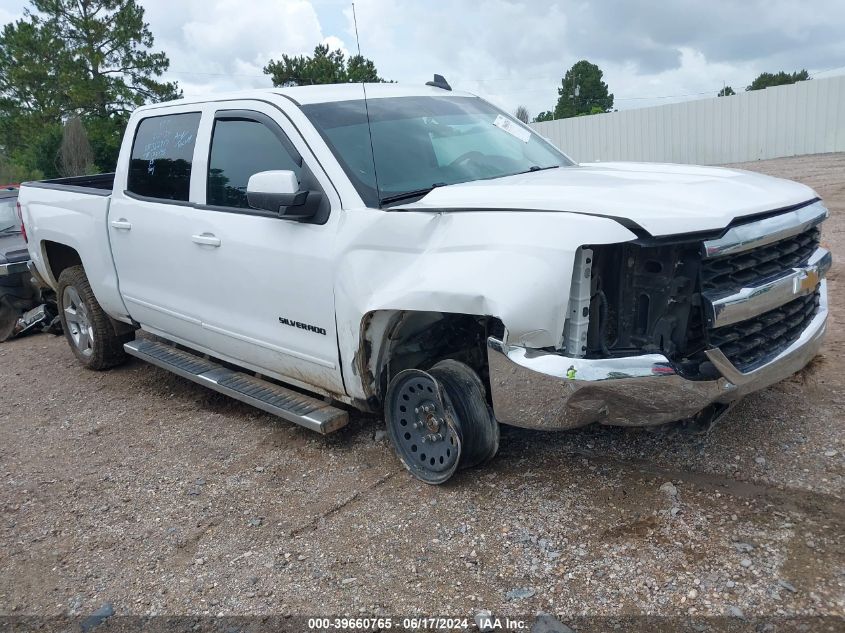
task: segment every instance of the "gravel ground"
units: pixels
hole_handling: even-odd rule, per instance
[[[485,608],[497,614],[555,613],[565,621],[584,615],[622,616],[641,614],[754,617],[845,615],[845,456],[842,304],[837,280],[845,259],[845,153],[751,163],[742,167],[804,181],[825,197],[832,214],[823,238],[837,257],[830,275],[832,318],[824,354],[800,375],[744,400],[707,435],[693,435],[677,424],[654,430],[595,428],[551,435],[504,427],[500,454],[487,468],[461,472],[449,485],[431,488],[412,479],[396,460],[376,418],[354,415],[349,428],[323,438],[135,360],[103,374],[78,367],[63,338],[39,335],[0,346],[0,379],[3,385],[0,419],[0,570],[0,614],[89,614],[108,602],[118,614],[351,614],[473,614]]]

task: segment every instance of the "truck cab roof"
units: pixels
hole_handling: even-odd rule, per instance
[[[305,105],[354,100],[363,98],[362,84],[353,83],[329,84],[280,88],[255,89],[233,92],[197,95],[167,102],[141,106],[138,111],[158,108],[164,105],[176,105],[208,102],[222,100],[245,99],[255,99],[266,100],[270,97],[281,96],[299,105]],[[458,91],[449,91],[436,87],[423,85],[388,83],[367,83],[366,88],[366,95],[368,99],[399,97],[432,96],[471,97],[477,96],[470,93]]]

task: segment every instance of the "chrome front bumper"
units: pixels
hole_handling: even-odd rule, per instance
[[[488,339],[488,355],[493,408],[499,422],[519,427],[549,430],[569,429],[594,423],[623,426],[648,426],[691,417],[713,403],[726,404],[786,378],[803,368],[820,350],[828,316],[826,281],[820,280],[820,306],[815,316],[796,341],[767,363],[747,373],[739,372],[719,349],[709,350],[706,354],[722,376],[715,380],[690,380],[676,373],[670,361],[663,355],[655,354],[613,359],[579,359],[548,352],[507,345],[494,338]]]

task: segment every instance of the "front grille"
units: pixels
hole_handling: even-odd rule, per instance
[[[708,331],[708,338],[711,347],[718,347],[738,370],[745,372],[768,361],[782,351],[797,339],[818,311],[820,297],[819,286],[814,293],[798,298],[775,309],[748,320]]]
[[[592,245],[593,259],[586,357],[591,358],[621,357],[642,353],[665,355],[681,375],[693,380],[711,380],[721,375],[706,355],[707,350],[719,348],[739,371],[748,372],[774,358],[800,337],[818,311],[821,290],[800,298],[786,295],[790,302],[747,320],[716,328],[710,326],[713,315],[711,302],[792,272],[794,268],[804,268],[819,248],[820,231],[817,225],[797,234],[763,246],[744,245],[748,250],[739,253],[710,258],[703,257],[704,245],[699,241],[664,242],[646,239],[622,244]],[[766,226],[749,227],[748,234],[766,230]]]
[[[800,234],[748,251],[719,258],[703,260],[701,271],[702,291],[709,294],[732,293],[745,286],[788,271],[802,263],[806,262],[819,245],[820,237],[820,228],[816,226]]]

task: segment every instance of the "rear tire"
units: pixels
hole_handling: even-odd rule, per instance
[[[97,301],[92,291],[83,267],[79,265],[64,269],[60,275],[58,282],[57,300],[60,317],[65,336],[76,358],[86,367],[93,370],[104,370],[123,363],[128,357],[122,346],[134,337],[134,333],[116,335],[110,320]]]

